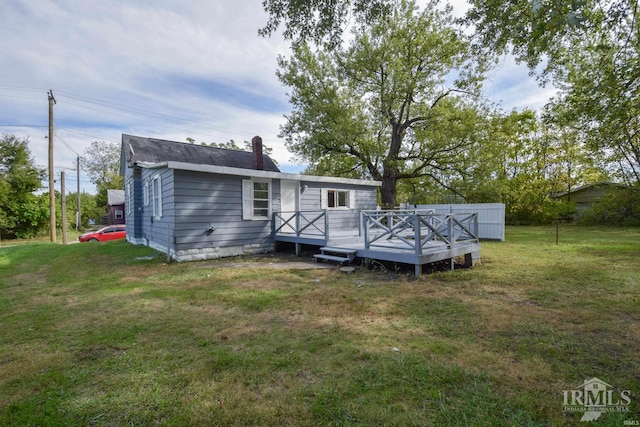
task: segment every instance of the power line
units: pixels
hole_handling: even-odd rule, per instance
[[[165,114],[154,111],[131,107],[132,106],[125,106],[110,102],[88,97],[77,95],[62,91],[61,93],[66,97],[91,104],[99,105],[113,109],[122,110],[140,114],[155,116],[164,119],[187,121],[188,119]],[[86,107],[82,107],[76,104],[66,102],[70,105],[74,105],[83,108],[88,108]]]
[[[206,125],[189,118],[179,117],[174,114],[164,114],[139,108],[135,108],[97,99],[74,94],[63,91],[59,91],[63,96],[83,102],[99,105],[120,111],[128,111],[134,113],[160,118],[164,120],[177,121],[182,125],[189,124],[193,125],[198,128],[209,130],[222,131],[228,133],[232,133],[239,137],[246,137],[246,129],[236,129],[222,126]],[[73,105],[77,107],[123,117],[129,118],[132,117],[115,112],[95,109],[67,102],[69,105]],[[229,135],[219,136],[209,135],[215,139],[229,139]],[[188,129],[170,125],[166,127],[173,129],[177,129],[184,131]],[[151,124],[156,123],[149,120],[137,120]]]
[[[112,102],[71,93],[62,90],[58,94],[58,99],[63,98],[74,99],[83,103],[92,104],[106,108],[106,110],[76,104],[65,99],[63,103],[80,108],[131,119],[135,115],[143,115],[162,119],[168,129],[178,130],[189,136],[200,135],[201,138],[213,141],[219,140],[242,139],[247,137],[247,131],[228,127],[203,124],[191,118],[181,117],[171,114],[165,114],[143,109],[122,105]],[[45,89],[23,87],[0,84],[0,88],[33,92],[41,92]],[[66,131],[118,143],[119,141],[61,127],[55,127]],[[273,138],[272,145],[281,145],[276,135],[269,135],[270,139]],[[149,119],[142,119],[138,117],[136,121],[151,124],[157,123]],[[44,125],[15,125],[26,127],[47,127]],[[133,114],[121,114],[120,110]],[[0,125],[1,126],[11,127],[11,125]],[[166,123],[176,123],[174,126]]]
[[[191,125],[197,128],[203,129],[208,132],[212,130],[226,132],[227,134],[223,136],[217,135],[207,135],[213,139],[229,139],[229,133],[232,136],[246,137],[246,130],[233,129],[228,127],[208,125],[204,125],[191,119],[187,119],[141,110],[137,111],[129,109],[132,112],[144,115],[154,116],[165,121],[165,126],[170,129],[179,130],[188,134],[194,132],[201,133],[195,130],[191,131],[185,128],[175,125],[167,125],[166,120],[176,121],[182,125]],[[65,104],[75,106],[84,109],[103,113],[130,119],[132,115],[123,114],[109,110],[88,107],[68,102]],[[152,125],[157,123],[150,119],[136,118],[137,122],[150,124]],[[124,109],[124,107],[118,107]]]
[[[75,151],[64,139],[57,130],[56,128],[54,131],[55,137],[59,140],[70,150],[75,154],[78,156],[80,156],[80,154]]]
[[[78,134],[95,138],[102,140],[114,142],[118,143],[121,141],[117,141],[109,138],[106,138],[90,134],[66,128],[61,127],[57,127],[57,129],[63,130],[69,132]]]
[[[0,94],[0,97],[7,98],[26,99],[34,99],[32,100],[38,99],[38,96],[34,95],[35,96],[26,96],[12,95],[8,95]]]
[[[18,86],[14,86],[10,85],[0,84],[0,88],[13,89],[25,91],[40,92],[47,91],[47,89],[45,88],[31,88]]]
[[[48,127],[48,125],[36,125],[18,124],[0,124],[0,127],[25,127],[29,128],[33,127],[37,128],[42,127]]]

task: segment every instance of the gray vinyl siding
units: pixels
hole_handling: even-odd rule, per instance
[[[142,206],[142,183],[140,171],[136,171],[133,175],[133,190],[134,192],[133,197],[134,205],[132,210],[131,208],[131,215],[134,221],[133,226],[133,235],[136,239],[142,237],[143,229],[142,216],[141,211],[138,207]],[[126,212],[126,205],[125,210]]]
[[[127,235],[135,239],[142,237],[143,228],[141,210],[139,209],[142,205],[142,201],[140,171],[127,168],[125,177],[124,178],[124,188],[128,189],[130,184],[133,191],[133,201],[134,203],[132,207],[127,206],[127,205],[131,199],[128,197],[128,193],[125,192],[125,220]]]
[[[166,248],[168,243],[170,248],[174,248],[173,243],[173,226],[175,218],[174,211],[174,171],[170,169],[143,169],[139,196],[142,209],[142,220],[143,238]],[[153,217],[153,200],[145,207],[142,192],[145,182],[150,182],[157,174],[160,178],[162,200],[162,216],[158,219]]]
[[[270,220],[242,220],[242,177],[176,170],[172,184],[176,195],[173,200],[175,218],[174,235],[176,251],[182,250],[237,246],[257,244],[272,243]],[[279,206],[279,186],[274,179],[272,183],[272,202]],[[212,227],[216,230],[208,235],[207,230]]]
[[[329,228],[331,234],[353,232],[358,230],[360,225],[360,210],[375,210],[377,203],[377,191],[376,187],[341,184],[337,184],[321,183],[309,181],[300,181],[301,188],[306,185],[306,189],[300,196],[300,211],[321,211],[321,195],[323,189],[335,189],[355,191],[355,206],[351,209],[347,210],[335,209],[327,209],[328,214]]]
[[[161,250],[169,249],[173,253],[195,250],[209,250],[217,248],[241,248],[253,245],[267,248],[274,243],[271,231],[271,220],[243,220],[242,181],[248,177],[171,169],[143,169],[137,171],[135,191],[135,207],[131,215],[127,217],[127,227],[137,231],[136,240]],[[331,184],[308,181],[301,181],[300,210],[320,212],[322,189],[335,189],[348,190],[355,193],[355,208],[346,210],[328,209],[330,233],[358,232],[360,224],[360,210],[372,210],[376,208],[377,192],[376,187],[347,184]],[[144,204],[144,185],[156,175],[160,176],[162,189],[162,218],[155,218],[153,214],[153,201],[150,196],[149,204]],[[280,179],[271,179],[271,211],[276,212],[281,211]],[[134,173],[128,168],[125,179],[134,179]],[[214,231],[208,232],[211,227]]]

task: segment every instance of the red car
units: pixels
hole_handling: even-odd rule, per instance
[[[121,239],[126,238],[126,229],[125,225],[111,225],[94,232],[85,233],[79,236],[79,242],[90,242],[105,241]]]

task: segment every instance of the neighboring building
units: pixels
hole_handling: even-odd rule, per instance
[[[110,225],[125,224],[125,195],[124,190],[109,189],[107,192],[107,202],[108,206],[107,223]]]
[[[601,199],[615,190],[629,188],[628,186],[621,184],[610,182],[598,182],[577,187],[568,192],[557,193],[553,195],[553,198],[563,200],[574,204],[576,211],[574,218],[579,218],[584,212],[586,210],[591,207],[592,203]]]
[[[378,182],[362,180],[282,173],[269,156],[262,153],[262,141],[258,136],[252,140],[253,152],[233,150],[122,134],[120,173],[124,176],[127,238],[130,243],[146,245],[169,253],[172,258],[179,261],[207,259],[251,253],[262,253],[272,251],[274,247],[271,225],[274,212],[291,212],[329,209],[341,212],[341,222],[357,229],[361,210],[372,210],[376,208]]]

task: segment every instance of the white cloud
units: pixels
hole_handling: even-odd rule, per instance
[[[93,140],[120,141],[122,132],[182,141],[189,137],[209,142],[243,141],[260,134],[266,144],[274,148],[274,157],[283,165],[289,164],[292,156],[277,135],[288,109],[286,90],[275,77],[277,55],[288,53],[288,45],[278,35],[266,39],[257,36],[257,30],[268,21],[260,0],[127,1],[43,0],[36,1],[4,0],[0,6],[0,68],[4,71],[0,87],[0,125],[47,125],[47,90],[52,89],[58,102],[54,109],[55,123],[59,127],[55,144],[55,164],[61,167],[75,168],[76,153],[82,154]],[[503,108],[543,105],[547,95],[527,74],[523,67],[517,69],[506,60],[500,70],[493,72],[485,90],[492,99],[503,99]],[[39,165],[47,165],[47,127],[3,127],[0,133],[13,133],[21,137],[30,136],[32,153]],[[460,0],[455,3],[456,15],[463,14],[464,6]]]
[[[266,39],[257,36],[257,29],[267,21],[260,0],[243,1],[141,2],[116,1],[92,2],[69,0],[25,2],[11,0],[0,3],[0,66],[3,70],[3,79],[0,85],[0,124],[47,125],[47,90],[52,88],[57,101],[54,112],[56,126],[88,134],[73,133],[60,129],[56,138],[55,164],[68,167],[75,164],[76,152],[82,154],[94,139],[119,140],[123,132],[184,141],[187,136],[206,141],[226,142],[230,138],[240,142],[260,133],[268,145],[274,146],[279,161],[284,164],[290,158],[280,140],[276,140],[279,125],[287,108],[285,92],[275,77],[277,54],[287,53],[287,45],[279,36]],[[17,128],[3,127],[0,131],[30,137],[32,153],[40,165],[47,164],[47,128]],[[227,91],[226,99],[217,98],[215,89]],[[206,85],[214,85],[214,90],[207,92]],[[61,142],[62,137],[71,149]]]
[[[487,98],[498,103],[503,110],[509,110],[513,109],[522,110],[526,108],[537,110],[543,107],[549,102],[551,97],[555,95],[557,91],[553,86],[541,87],[534,77],[530,76],[528,68],[523,64],[517,64],[515,60],[512,56],[505,56],[497,66],[487,74],[487,79],[484,85],[484,93]]]

